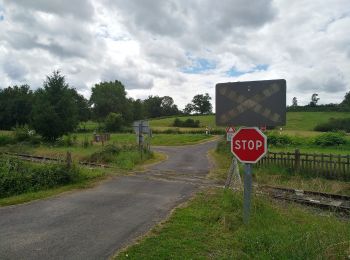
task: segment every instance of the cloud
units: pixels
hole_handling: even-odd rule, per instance
[[[255,0],[247,2],[243,0],[224,0],[220,1],[200,0],[187,1],[183,0],[146,0],[142,1],[130,0],[84,0],[70,1],[18,0],[8,1],[0,0],[0,87],[19,83],[28,83],[34,89],[40,87],[46,75],[50,74],[53,70],[60,69],[70,84],[88,97],[92,86],[102,80],[121,80],[127,89],[130,96],[137,97],[146,97],[150,95],[171,95],[182,109],[196,94],[208,92],[214,99],[214,88],[217,82],[286,78],[287,82],[287,96],[289,104],[293,96],[297,97],[300,105],[308,103],[312,93],[320,93],[320,103],[340,102],[350,85],[350,34],[345,33],[350,26],[349,0],[334,0],[331,6],[328,2],[316,1],[299,2],[284,0]]]

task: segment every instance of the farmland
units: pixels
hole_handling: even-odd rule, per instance
[[[349,117],[349,112],[287,112],[287,124],[284,128],[285,130],[296,131],[313,131],[313,129],[317,124],[327,122],[331,118],[345,118]],[[185,116],[180,118],[183,119],[192,118],[195,120],[199,120],[202,128],[209,126],[216,129],[215,119],[215,115],[200,115],[198,116]],[[169,118],[155,119],[150,121],[151,126],[159,129],[164,128],[171,127],[173,122],[176,117],[167,117]]]

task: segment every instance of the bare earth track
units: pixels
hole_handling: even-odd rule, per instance
[[[158,222],[166,217],[173,208],[190,197],[199,187],[213,184],[205,178],[209,171],[210,165],[207,158],[207,151],[215,147],[216,141],[210,141],[202,144],[178,147],[158,147],[154,149],[168,154],[168,160],[153,166],[143,173],[136,173],[130,176],[116,177],[110,179],[91,189],[64,194],[54,197],[25,204],[0,208],[0,259],[105,259],[111,256],[114,252],[130,243],[139,236],[145,233]]]

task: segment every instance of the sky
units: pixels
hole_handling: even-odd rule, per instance
[[[0,88],[28,83],[33,90],[42,87],[44,79],[55,70],[60,70],[68,83],[86,97],[90,96],[92,87],[98,82],[119,80],[124,84],[130,97],[145,99],[150,95],[171,96],[181,109],[197,94],[209,93],[215,104],[215,87],[217,83],[241,81],[276,79],[287,79],[287,104],[291,105],[293,97],[297,97],[300,106],[310,102],[312,93],[319,93],[319,103],[340,103],[350,88],[350,0],[330,0],[326,1],[306,0],[222,0],[218,1],[204,0],[6,0],[0,0]]]

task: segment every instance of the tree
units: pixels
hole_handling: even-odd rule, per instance
[[[92,93],[90,98],[90,102],[95,119],[100,122],[104,120],[108,114],[112,112],[121,114],[125,122],[131,122],[133,118],[132,111],[132,103],[127,99],[124,85],[119,81],[115,80],[117,81],[103,82],[95,85],[92,89]]]
[[[136,100],[130,99],[131,104],[132,102],[133,112],[133,120],[139,120],[144,118],[144,111],[143,102],[139,99]]]
[[[172,97],[168,96],[163,96],[165,97],[162,97],[161,107],[162,113],[161,111],[162,116],[166,116],[177,115],[179,112],[177,105],[174,104],[174,101]]]
[[[183,111],[183,113],[188,115],[191,114],[194,109],[193,106],[193,104],[189,103],[185,106],[185,107]]]
[[[320,98],[318,98],[318,94],[317,93],[313,93],[315,94],[312,94],[311,99],[311,103],[310,101],[309,105],[315,107],[313,106],[317,106],[317,103]]]
[[[148,98],[144,100],[144,105],[145,113],[147,118],[154,118],[162,116],[162,104],[163,98],[158,96],[149,96]]]
[[[6,129],[8,130],[17,125],[24,125],[30,123],[30,118],[32,107],[33,97],[33,93],[28,85],[23,85],[19,87],[15,86],[6,88],[0,91],[0,125],[2,129]]]
[[[84,122],[88,121],[91,117],[91,113],[89,105],[89,101],[82,95],[79,94],[75,89],[71,89],[75,102],[77,106],[78,112],[78,118],[80,122]]]
[[[341,106],[349,107],[350,109],[350,91],[346,93],[344,99],[341,104]]]
[[[293,97],[292,104],[293,107],[297,107],[298,106],[298,102],[296,97]]]
[[[32,125],[36,131],[46,139],[52,141],[56,140],[57,138],[74,130],[77,126],[79,121],[78,118],[78,108],[74,97],[72,94],[72,90],[66,82],[64,76],[58,71],[54,71],[52,75],[47,77],[47,78],[43,85],[44,88],[36,91],[32,114]]]
[[[187,104],[185,108],[184,113],[188,113],[195,112],[199,114],[208,114],[212,113],[212,106],[210,102],[211,98],[208,93],[205,93],[205,95],[201,94],[195,95],[192,100],[192,103]]]

